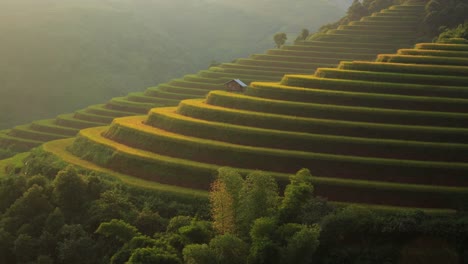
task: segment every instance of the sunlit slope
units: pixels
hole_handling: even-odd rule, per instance
[[[15,127],[8,134],[0,134],[0,147],[7,148],[12,148],[19,151],[28,149],[50,140],[68,137],[75,135],[79,129],[109,124],[113,118],[118,117],[147,113],[150,108],[164,106],[176,106],[182,99],[202,98],[211,90],[223,89],[223,83],[234,78],[238,78],[247,83],[254,81],[279,81],[284,74],[312,74],[317,67],[333,67],[343,60],[373,60],[378,53],[390,53],[399,48],[411,46],[417,37],[417,28],[424,12],[424,3],[416,3],[408,2],[408,4],[394,6],[342,28],[317,36],[317,39],[284,46],[280,49],[272,49],[263,54],[255,54],[247,58],[238,59],[231,63],[224,63],[192,75],[188,75],[148,89],[143,92],[131,93],[124,97],[114,98],[104,104],[94,105],[71,114],[60,115],[54,119],[37,121],[27,125]],[[400,23],[402,18],[406,19],[404,23]],[[375,19],[382,16],[383,20]]]
[[[213,90],[205,99],[183,100],[178,107],[153,108],[147,116],[116,118],[110,127],[83,129],[69,150],[79,157],[115,171],[159,182],[198,189],[207,189],[218,166],[231,166],[245,172],[258,169],[272,172],[282,184],[287,182],[286,174],[308,167],[316,178],[314,183],[317,194],[334,201],[417,207],[446,208],[459,208],[468,196],[468,61],[465,53],[468,49],[468,44],[422,44],[410,50],[403,49],[392,55],[383,55],[375,62],[363,61],[342,62],[338,68],[318,68],[315,75],[288,74],[279,82],[253,82],[244,95]],[[403,52],[408,62],[392,62],[390,58],[398,58]],[[459,52],[460,56],[445,56],[447,51]],[[423,49],[429,55],[421,55]]]

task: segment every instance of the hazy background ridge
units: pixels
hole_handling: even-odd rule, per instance
[[[312,32],[323,24],[339,19],[344,13],[342,1],[295,1],[291,3],[277,0],[237,1],[211,0],[99,0],[2,0],[0,6],[0,129],[42,118],[51,118],[58,114],[72,111],[96,103],[102,103],[112,97],[124,95],[131,91],[141,91],[150,86],[206,68],[213,60],[224,62],[273,47],[272,34],[281,31],[287,32],[290,40],[294,40],[304,26]]]

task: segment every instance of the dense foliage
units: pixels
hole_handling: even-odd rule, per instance
[[[333,23],[322,26],[319,31],[321,32],[325,32],[328,30],[337,28],[341,25],[345,25],[352,21],[356,21],[361,19],[362,17],[371,15],[372,13],[377,12],[392,5],[401,4],[405,0],[364,0],[362,1],[358,0],[354,0],[350,7],[348,8],[346,16],[345,16],[338,21]]]
[[[458,25],[463,23],[468,20],[468,0],[430,0],[426,6],[426,15],[424,19],[424,23],[426,31],[429,36],[435,36],[448,28],[455,27]]]
[[[259,171],[249,174],[245,179],[232,168],[220,168],[210,194],[210,206],[207,200],[188,200],[175,195],[171,197],[119,184],[107,176],[88,173],[69,166],[49,155],[36,151],[27,160],[21,173],[0,180],[0,263],[201,263],[437,263],[467,263],[468,219],[463,213],[446,216],[430,216],[423,213],[406,210],[396,211],[374,211],[358,206],[336,208],[320,197],[314,197],[314,189],[310,172],[304,169],[292,176],[282,196],[272,176]]]
[[[451,28],[446,29],[445,31],[440,34],[437,40],[439,42],[443,42],[454,38],[458,38],[468,40],[468,21],[463,24],[458,25],[457,27]]]

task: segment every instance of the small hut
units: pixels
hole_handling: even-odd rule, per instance
[[[227,91],[234,92],[244,92],[245,87],[247,87],[247,85],[239,79],[234,79],[232,80],[227,82],[223,85],[225,86]]]

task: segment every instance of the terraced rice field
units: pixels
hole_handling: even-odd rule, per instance
[[[230,166],[238,169],[243,173],[258,169],[268,171],[284,186],[288,181],[287,175],[303,168],[309,168],[313,174],[316,193],[333,201],[408,207],[457,209],[465,205],[468,197],[468,76],[468,65],[460,65],[456,59],[462,59],[468,49],[468,44],[423,44],[410,50],[403,49],[394,54],[381,55],[377,61],[348,61],[340,63],[338,68],[318,68],[314,75],[287,74],[278,82],[253,82],[243,94],[215,91],[210,92],[206,98],[184,100],[176,107],[153,108],[146,116],[116,118],[110,127],[100,127],[81,130],[75,142],[63,146],[77,157],[113,171],[152,181],[189,188],[207,190],[218,166]],[[403,52],[407,55],[406,62],[394,62]],[[460,52],[461,56],[447,55],[446,50]],[[389,60],[380,60],[383,55]]]
[[[54,119],[42,120],[16,127],[5,133],[0,133],[0,148],[7,148],[19,151],[24,151],[48,141],[74,136],[80,129],[110,124],[113,118],[147,113],[151,108],[165,106],[176,106],[181,100],[195,98],[204,98],[209,91],[223,89],[223,83],[234,78],[239,78],[246,83],[254,81],[266,81],[277,82],[286,74],[312,74],[318,67],[335,67],[341,60],[373,60],[377,54],[395,52],[398,48],[409,47],[414,44],[417,38],[417,28],[424,14],[424,6],[426,1],[417,1],[413,0],[401,5],[394,6],[350,24],[317,36],[312,40],[305,41],[291,45],[286,45],[279,49],[272,49],[263,54],[254,54],[247,58],[239,59],[232,63],[226,63],[156,86],[139,93],[131,93],[124,97],[114,98],[104,104],[94,105],[70,114],[59,115]]]

